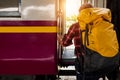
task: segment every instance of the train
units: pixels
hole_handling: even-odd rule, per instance
[[[92,3],[95,7],[105,7],[110,8],[113,14],[113,22],[115,25],[118,32],[120,32],[119,22],[118,22],[120,19],[119,14],[120,16],[120,6],[119,8],[120,1],[118,0],[66,0],[1,0],[0,5],[0,75],[47,75],[47,80],[55,80],[54,76],[59,75],[60,71],[58,67],[68,66],[70,65],[74,65],[74,61],[75,57],[73,54],[73,46],[68,48],[65,48],[60,45],[57,41],[57,34],[62,35],[66,32],[68,27],[71,23],[76,21],[76,14],[72,15],[73,14],[76,9],[79,9],[80,5],[86,2]],[[67,20],[71,20],[71,15],[74,17],[75,15],[75,18],[70,21],[67,22]],[[72,57],[70,56],[68,52],[71,52]],[[65,54],[65,53],[68,53],[67,58]],[[74,12],[72,14],[68,11]],[[118,35],[118,40],[120,40],[119,37]]]

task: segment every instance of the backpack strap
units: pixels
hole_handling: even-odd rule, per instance
[[[89,45],[88,35],[89,27],[88,29],[88,25],[87,23],[86,28],[85,30],[81,30],[80,32],[81,40],[83,44],[83,40],[84,40],[84,45],[82,44],[83,48],[84,50],[84,54],[86,54],[87,49],[86,45]],[[82,72],[81,71],[82,75],[82,80],[85,80],[85,75],[84,66],[85,68],[84,59],[85,59],[84,55],[80,55],[80,57],[77,57],[79,61],[80,63],[81,61],[80,65],[81,63],[81,70]],[[85,33],[84,37],[82,37],[83,32],[85,32]],[[83,38],[84,39],[82,39],[82,38]]]
[[[86,45],[89,45],[88,33],[89,29],[88,30],[88,25],[87,23],[86,27],[84,39],[84,45],[86,48]]]
[[[86,27],[84,38],[84,43],[83,47],[84,45],[85,54],[89,54],[90,55],[92,53],[88,52],[86,51],[88,51],[86,45],[89,45],[89,40],[88,35],[89,27],[88,29],[89,25],[88,27],[89,24],[87,24]]]

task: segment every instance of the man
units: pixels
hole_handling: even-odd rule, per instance
[[[61,45],[65,47],[71,45],[72,43],[73,45],[72,40],[74,40],[75,51],[75,55],[77,56],[75,63],[75,65],[77,76],[77,80],[83,80],[84,77],[84,80],[97,80],[101,77],[102,76],[100,75],[105,76],[100,73],[97,74],[91,73],[86,74],[88,75],[84,74],[83,69],[83,63],[82,65],[83,61],[83,57],[81,55],[85,54],[84,53],[83,44],[82,46],[81,32],[81,28],[82,28],[84,27],[78,25],[82,25],[78,22],[73,24],[72,24],[69,29],[67,33],[67,34],[64,35],[62,39],[61,36],[58,35],[58,41],[59,41]],[[91,4],[87,3],[86,3],[82,5],[81,6],[79,10],[79,12],[84,9],[89,8],[93,8],[93,6]],[[111,71],[110,73],[107,73],[106,77],[107,76],[109,80],[115,80],[115,76],[112,76],[113,73]]]

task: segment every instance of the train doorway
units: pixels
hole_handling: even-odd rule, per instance
[[[57,0],[59,1],[58,8],[58,20],[57,18],[58,22],[57,20],[58,24],[58,34],[62,36],[67,33],[69,28],[73,23],[77,22],[77,16],[79,12],[79,8],[81,4],[81,0]],[[65,47],[61,47],[60,44],[58,48],[59,50],[58,49],[59,56],[58,54],[59,58],[59,63],[61,68],[59,69],[59,73],[60,77],[62,75],[75,75],[75,71],[74,62],[75,58],[76,58],[74,54],[74,45],[72,44],[71,46]]]
[[[79,12],[78,11],[81,4],[81,0],[66,0],[65,11],[65,22],[64,26],[65,24],[64,33],[65,35],[68,31],[68,30],[73,23],[77,22],[77,16]],[[75,58],[74,53],[74,44],[71,45],[67,47],[64,47],[63,50],[63,55],[62,56],[65,62],[67,62],[69,64],[70,63],[71,64],[75,63],[71,61],[74,61]]]
[[[69,28],[73,23],[77,22],[77,16],[79,12],[78,11],[81,4],[82,3],[81,0],[57,0],[59,1],[58,10],[58,22],[57,20],[58,24],[58,34],[62,36],[67,33]],[[74,53],[74,46],[72,43],[72,45],[67,47],[63,47],[59,46],[59,55],[60,53],[59,57],[61,61],[61,63],[69,65],[67,64],[71,64],[70,65],[74,63],[75,62],[73,62],[75,58]]]

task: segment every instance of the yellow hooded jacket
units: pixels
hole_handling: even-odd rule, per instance
[[[85,30],[86,29],[86,25],[88,25],[88,35],[89,45],[86,45],[87,47],[88,48],[95,51],[99,53],[103,56],[107,57],[111,57],[115,56],[118,52],[118,43],[115,30],[114,31],[114,26],[111,22],[111,13],[109,9],[103,8],[88,8],[81,10],[78,16],[78,19],[80,27],[81,30]],[[82,37],[83,37],[82,39],[85,39],[84,38],[84,33],[82,33]],[[83,41],[84,44],[84,40]]]

